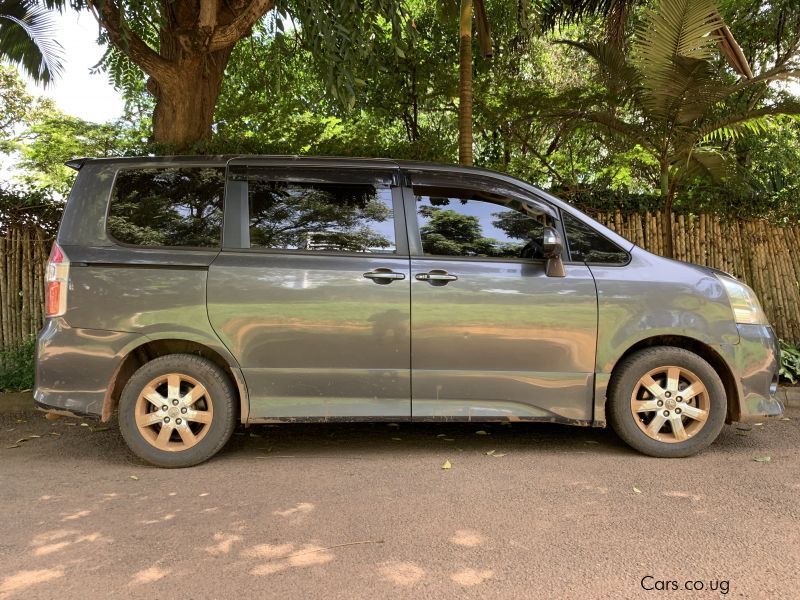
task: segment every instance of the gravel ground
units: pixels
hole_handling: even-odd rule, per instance
[[[287,425],[240,430],[220,455],[205,465],[185,470],[161,470],[144,465],[127,451],[117,429],[66,419],[50,422],[37,413],[0,414],[0,600],[47,598],[452,598],[798,598],[800,551],[800,409],[791,408],[787,420],[766,422],[747,431],[728,426],[712,448],[692,459],[660,460],[641,456],[626,448],[610,431],[544,425],[386,424]]]

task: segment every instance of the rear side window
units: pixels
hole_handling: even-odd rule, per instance
[[[222,226],[225,168],[184,168],[158,168],[126,169],[118,171],[111,197],[107,221],[108,233],[116,240],[129,245],[159,247],[220,247]]]
[[[284,250],[373,253],[394,253],[396,248],[391,188],[363,183],[294,182],[254,178],[248,184],[250,243],[251,247]]]
[[[597,264],[626,264],[629,258],[628,253],[588,225],[567,213],[563,212],[563,222],[570,254],[571,260]]]

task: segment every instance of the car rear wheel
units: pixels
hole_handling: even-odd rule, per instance
[[[236,412],[235,389],[221,368],[205,358],[187,354],[175,354],[154,359],[137,370],[127,383],[120,398],[119,417],[120,429],[128,445],[137,456],[157,466],[176,468],[196,465],[215,455],[229,439],[235,426]]]
[[[609,386],[608,401],[608,418],[615,431],[627,444],[643,453],[657,457],[683,457],[695,454],[709,445],[717,438],[724,424],[727,410],[727,398],[721,379],[711,365],[699,356],[685,349],[664,346],[645,349],[629,356],[615,370]]]

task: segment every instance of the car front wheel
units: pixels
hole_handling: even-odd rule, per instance
[[[626,443],[643,453],[657,457],[683,457],[695,454],[710,445],[718,436],[724,424],[727,410],[727,398],[721,379],[711,365],[699,356],[685,349],[664,346],[645,349],[626,358],[615,370],[609,386],[608,401],[608,416],[611,426]]]

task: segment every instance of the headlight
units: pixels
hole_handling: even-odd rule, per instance
[[[717,275],[718,278],[724,286],[730,302],[734,315],[736,323],[743,324],[748,324],[769,325],[768,319],[762,309],[754,291],[749,287],[743,283],[733,278]]]

